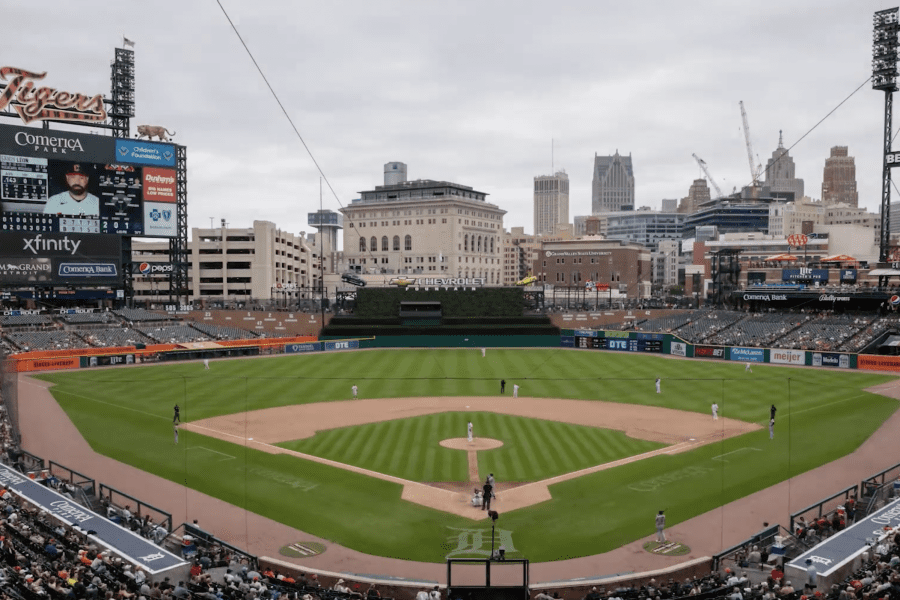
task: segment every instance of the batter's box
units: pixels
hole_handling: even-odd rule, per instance
[[[232,455],[222,452],[207,448],[203,446],[194,446],[186,449],[190,450],[198,450],[207,452],[215,454],[220,456],[219,462],[236,459],[236,457]]]

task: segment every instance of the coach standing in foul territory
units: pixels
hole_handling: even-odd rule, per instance
[[[503,394],[505,393],[505,383],[506,385],[505,379],[501,379],[500,386],[500,393]]]
[[[174,406],[174,410],[173,423],[180,423],[180,409],[178,405],[177,404]]]

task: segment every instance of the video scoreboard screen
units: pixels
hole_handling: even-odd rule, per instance
[[[0,125],[0,231],[47,233],[89,233],[155,237],[175,237],[177,233],[175,149],[173,145],[61,131]]]
[[[603,349],[633,352],[662,352],[663,346],[662,340],[645,339],[613,338],[580,336],[576,336],[576,340],[575,347],[591,349]]]

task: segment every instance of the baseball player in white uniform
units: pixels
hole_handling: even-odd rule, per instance
[[[514,384],[513,386],[513,390],[514,392],[513,397],[516,398],[518,397],[519,386],[518,384]]]
[[[358,387],[355,385],[353,385],[351,389],[352,390],[352,394],[354,398],[357,398],[358,391]]]
[[[472,442],[473,440],[473,423],[469,421],[467,429],[468,438],[468,442]]]
[[[711,406],[713,419],[716,420],[718,419],[718,404],[714,402]]]
[[[745,372],[751,372],[752,374],[751,364],[750,362],[747,362],[745,368]]]
[[[486,348],[482,348],[481,350],[482,354],[482,357],[486,357]]]
[[[661,393],[661,379],[659,378],[657,378],[655,382],[656,390],[656,392],[657,394]]]

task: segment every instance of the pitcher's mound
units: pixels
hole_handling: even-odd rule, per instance
[[[467,438],[452,438],[439,441],[440,445],[447,448],[465,450],[485,450],[497,448],[503,446],[503,442],[499,440],[487,438],[481,438],[475,437],[471,443]]]

